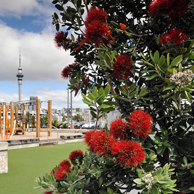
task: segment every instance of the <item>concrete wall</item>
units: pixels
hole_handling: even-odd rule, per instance
[[[8,143],[6,142],[0,142],[0,174],[4,173],[8,173]]]

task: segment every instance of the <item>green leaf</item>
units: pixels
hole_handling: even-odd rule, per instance
[[[169,52],[167,55],[167,67],[169,67],[170,61]]]
[[[187,129],[183,126],[179,125],[179,127],[183,129],[185,131],[187,131]]]
[[[187,165],[188,164],[187,159],[184,155],[183,160],[185,165]]]
[[[146,80],[151,80],[157,77],[159,77],[159,75],[157,74],[156,74],[149,76],[144,76],[148,79]]]
[[[159,52],[157,50],[154,54],[154,59],[153,57],[154,61],[153,61],[156,65],[158,63],[159,59]]]
[[[107,190],[108,194],[113,194],[114,191],[110,188],[108,186]]]
[[[177,104],[173,101],[172,102],[173,106],[178,110],[178,108]]]
[[[64,10],[63,6],[62,6],[58,4],[55,5],[55,6],[59,11],[63,11]]]
[[[105,90],[105,96],[106,96],[110,93],[111,87],[112,86],[108,85],[106,86],[104,92]]]
[[[104,104],[99,107],[101,108],[109,108],[113,106],[110,105]]]
[[[153,194],[159,194],[159,192],[158,188],[154,185],[153,184],[150,190],[150,193]]]
[[[144,184],[141,179],[137,178],[133,180],[137,185],[141,185]]]
[[[148,91],[147,87],[143,86],[141,89],[140,94],[138,94],[142,97],[145,96],[148,92]]]
[[[127,93],[126,88],[125,90],[122,86],[118,86],[119,89],[123,95],[127,96]]]
[[[103,177],[101,176],[99,179],[99,189],[101,186],[103,181]]]
[[[174,58],[170,65],[170,67],[178,67],[178,66],[182,61],[182,55],[177,56],[175,59]]]
[[[80,8],[81,6],[81,0],[78,0],[77,3],[77,7]]]
[[[158,147],[157,152],[158,156],[159,155],[163,154],[166,148],[167,147],[162,146],[160,147]]]
[[[191,187],[188,189],[194,191],[194,187]]]
[[[143,61],[143,62],[150,66],[154,67],[154,65],[144,60]]]
[[[98,87],[94,86],[92,92],[92,94],[96,97],[94,98],[98,97],[98,93],[97,88]]]
[[[162,71],[164,74],[166,70],[166,68],[164,68],[165,59],[164,55],[162,55],[159,60],[158,65],[158,66],[161,72]]]
[[[99,193],[102,194],[107,194],[107,192],[103,190],[99,190]]]
[[[103,89],[102,86],[99,90],[99,94],[100,96],[104,96],[105,98],[105,94]]]
[[[88,97],[92,100],[96,99],[95,98],[93,94],[89,91]]]
[[[163,91],[174,89],[177,87],[174,85],[169,85],[171,86],[167,86]]]
[[[136,84],[134,83],[129,87],[128,92],[130,93],[134,91],[136,87]]]
[[[191,101],[189,95],[187,91],[185,91],[185,94],[187,99],[191,104]]]

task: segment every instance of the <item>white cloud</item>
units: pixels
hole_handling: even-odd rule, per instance
[[[26,81],[49,81],[60,82],[62,81],[61,76],[61,72],[65,66],[69,65],[69,64],[73,63],[74,59],[70,55],[68,51],[61,50],[56,47],[53,39],[55,34],[51,32],[53,29],[45,29],[41,34],[23,31],[18,31],[15,29],[9,27],[2,23],[0,23],[0,38],[1,36],[0,43],[1,47],[0,48],[0,55],[1,61],[0,65],[1,69],[0,74],[0,81],[16,81],[15,76],[18,70],[17,69],[19,65],[19,47],[21,47],[22,59],[22,64],[23,72]]]
[[[28,15],[41,15],[39,14],[49,15],[53,13],[53,9],[55,9],[51,7],[51,2],[47,0],[13,0],[0,0],[0,16],[7,16],[7,15],[16,17],[20,18],[22,14],[23,15],[27,16]]]

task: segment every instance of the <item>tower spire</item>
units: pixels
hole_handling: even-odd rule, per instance
[[[16,76],[18,79],[19,95],[19,105],[21,102],[21,93],[22,79],[23,77],[21,63],[21,50],[19,47],[19,61],[18,74]]]

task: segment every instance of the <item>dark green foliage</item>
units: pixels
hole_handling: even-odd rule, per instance
[[[194,71],[194,60],[193,47],[194,29],[193,20],[194,4],[193,0],[187,0],[187,9],[185,13],[176,20],[172,20],[168,15],[160,15],[150,18],[149,11],[150,0],[110,0],[106,1],[102,0],[95,1],[89,0],[85,1],[77,0],[72,0],[66,1],[56,0],[52,2],[60,12],[60,17],[55,13],[53,16],[53,23],[58,31],[62,26],[68,32],[68,36],[73,40],[69,43],[68,48],[76,60],[76,65],[70,65],[73,69],[73,74],[70,81],[69,88],[73,90],[75,86],[83,93],[84,100],[91,108],[93,116],[98,120],[100,114],[103,110],[96,113],[99,108],[103,109],[108,105],[112,108],[115,108],[115,104],[108,104],[103,102],[106,95],[100,95],[108,85],[118,107],[122,114],[122,117],[127,119],[130,113],[139,108],[147,111],[153,117],[153,134],[154,138],[149,138],[140,141],[145,148],[147,155],[146,161],[142,166],[147,174],[154,169],[153,164],[157,162],[162,167],[170,163],[170,169],[175,171],[171,178],[176,181],[176,189],[185,193],[192,193],[194,189],[194,165],[193,161],[194,157],[194,121],[193,117],[194,113],[194,81],[182,88],[177,84],[170,81],[171,76],[189,69]],[[105,164],[109,162],[109,158],[99,157],[96,161],[104,161],[96,166],[94,172],[86,171],[84,176],[86,185],[82,187],[78,191],[84,193],[87,189],[91,189],[89,193],[119,193],[116,184],[119,178],[123,184],[127,184],[127,191],[130,191],[137,186],[131,183],[137,176],[136,172],[132,169],[124,169],[119,167],[115,167],[113,163],[110,165],[110,169],[107,173],[114,173],[109,175],[104,172],[106,168]],[[84,26],[85,14],[90,8],[95,6],[100,7],[106,11],[108,15],[107,24],[112,28],[112,35],[115,39],[112,45],[104,44],[98,48],[92,43],[84,43]],[[126,80],[118,80],[113,73],[116,56],[120,54],[127,54],[131,56],[133,68],[132,69],[133,76]],[[175,27],[188,36],[181,46],[176,46],[175,44],[163,45],[159,43],[160,37],[166,32]],[[90,82],[86,85],[82,84],[85,76],[90,76]],[[127,31],[121,29],[119,23],[126,24]],[[158,193],[159,191],[157,187],[152,187],[152,193]],[[87,182],[91,182],[91,186],[86,188]],[[94,157],[92,152],[88,159],[89,160]],[[114,174],[119,168],[120,175]],[[98,92],[94,96],[94,87]],[[92,173],[98,173],[98,177],[92,175]],[[73,193],[72,187],[68,192]],[[110,184],[111,186],[106,185],[107,180]],[[128,173],[125,177],[124,170]],[[98,101],[99,95],[102,101]],[[75,34],[77,41],[74,41]],[[98,187],[97,182],[102,186]],[[111,158],[111,162],[115,159]],[[173,193],[177,193],[174,189]]]

